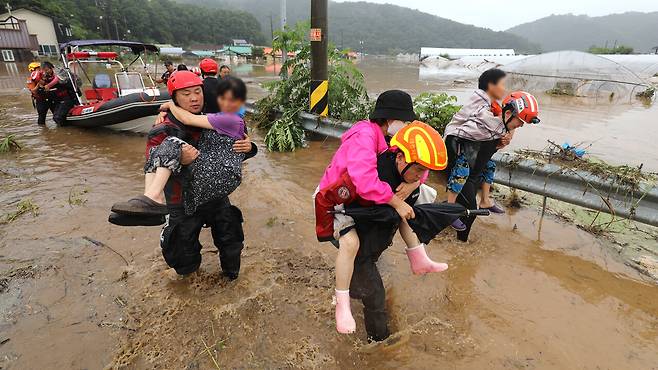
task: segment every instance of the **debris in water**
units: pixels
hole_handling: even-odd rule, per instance
[[[602,161],[584,157],[584,149],[581,144],[562,146],[548,140],[549,146],[543,150],[520,149],[515,152],[519,155],[519,160],[524,159],[532,159],[540,162],[556,164],[562,167],[566,170],[577,171],[586,171],[604,180],[609,180],[618,184],[628,186],[634,189],[639,189],[642,183],[656,181],[658,177],[656,173],[647,172],[642,169],[643,165],[637,166],[628,166],[624,165],[618,166],[612,165]]]
[[[272,227],[274,226],[277,221],[277,217],[275,216],[273,216],[268,219],[266,223],[266,226],[271,228]]]
[[[507,197],[505,205],[510,208],[514,208],[517,209],[521,208],[521,207],[523,203],[521,198],[518,194],[517,189],[511,187],[511,191],[508,198]]]
[[[15,135],[9,135],[0,140],[0,153],[4,153],[21,150],[22,148],[15,138]]]
[[[0,275],[0,294],[6,291],[9,285],[9,282],[15,278],[23,279],[27,279],[34,278],[40,270],[38,266],[29,265],[23,266],[12,269]]]
[[[4,216],[4,218],[0,220],[0,224],[6,224],[10,223],[14,221],[23,215],[27,213],[31,213],[34,217],[38,216],[39,212],[39,206],[34,203],[31,198],[24,198],[17,204],[16,211],[10,213]]]
[[[72,186],[69,192],[68,202],[71,207],[84,205],[87,201],[85,196],[89,191],[88,187],[83,187],[80,189],[76,188],[76,186]]]
[[[89,242],[98,247],[102,247],[106,248],[110,250],[117,255],[124,261],[126,265],[130,265],[127,259],[113,248],[97,240],[91,238],[87,236],[84,236],[81,238]]]
[[[220,367],[210,349],[203,338],[202,336],[201,339],[201,340],[205,348],[206,353],[208,354],[216,368],[219,369],[220,369]]]

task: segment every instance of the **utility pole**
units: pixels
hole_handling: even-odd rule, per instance
[[[342,28],[341,31],[341,50],[344,50],[344,34]]]
[[[281,0],[281,7],[280,11],[281,19],[281,31],[284,33],[287,22],[287,11],[286,0]],[[285,47],[285,45],[282,49],[282,65],[285,64],[287,57],[287,51]],[[282,71],[286,77],[287,73],[287,72],[282,70]]]
[[[115,33],[117,38],[115,39],[119,40],[123,40],[122,39],[119,33],[118,26],[116,18],[114,20]]]
[[[311,51],[311,79],[310,106],[311,112],[325,117],[329,114],[328,105],[328,21],[328,0],[311,0],[311,29],[310,33]]]
[[[273,17],[271,12],[270,14],[270,23],[271,39],[272,43],[274,40],[274,34]]]

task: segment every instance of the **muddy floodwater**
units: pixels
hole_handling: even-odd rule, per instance
[[[383,344],[366,343],[360,302],[352,303],[358,327],[354,336],[336,334],[332,304],[334,247],[316,242],[311,194],[338,143],[320,138],[294,153],[268,153],[262,146],[262,133],[253,133],[262,152],[245,163],[243,184],[230,198],[244,212],[246,241],[240,278],[232,283],[220,277],[216,251],[207,230],[202,231],[203,263],[198,273],[180,281],[170,272],[159,253],[159,227],[121,228],[106,222],[110,205],[142,192],[144,137],[95,130],[37,126],[29,97],[3,76],[0,94],[0,138],[13,133],[24,150],[0,156],[0,216],[14,212],[20,200],[30,199],[37,208],[0,227],[0,369],[93,369],[110,368],[207,369],[218,368],[529,369],[658,369],[658,286],[624,264],[603,240],[551,216],[544,220],[541,241],[537,240],[538,210],[528,207],[478,221],[468,244],[459,243],[447,229],[427,248],[432,259],[449,262],[449,271],[421,277],[412,276],[399,238],[378,263],[384,279],[393,336]],[[556,140],[595,141],[591,151],[616,161],[658,167],[655,143],[656,108],[630,104],[620,108],[548,101],[542,128],[522,130],[516,139],[518,146],[542,147],[549,134]],[[365,72],[374,93],[395,86],[413,91],[442,90],[442,84],[418,80],[411,71],[383,74],[375,64]],[[449,87],[463,97],[471,87]],[[244,74],[257,81],[262,75]]]

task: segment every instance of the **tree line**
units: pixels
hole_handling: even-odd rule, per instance
[[[103,38],[133,40],[155,43],[168,43],[181,46],[187,46],[197,43],[224,44],[235,38],[247,40],[255,44],[261,44],[265,42],[259,23],[253,15],[243,11],[217,8],[211,9],[190,4],[182,4],[166,0],[12,0],[8,4],[14,9],[30,8],[71,24],[74,38],[83,39]]]

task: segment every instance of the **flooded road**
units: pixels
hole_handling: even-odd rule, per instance
[[[14,133],[24,149],[16,154],[0,154],[0,215],[13,212],[20,201],[29,198],[39,211],[0,226],[0,369],[122,368],[197,369],[222,368],[330,368],[425,369],[445,368],[548,369],[658,369],[658,288],[627,266],[600,239],[557,219],[544,219],[542,241],[537,241],[538,211],[528,208],[478,222],[468,245],[457,242],[452,232],[446,229],[428,248],[431,258],[451,264],[447,273],[421,277],[411,275],[399,238],[379,262],[386,288],[393,336],[386,344],[366,344],[360,303],[352,301],[358,327],[353,337],[335,334],[332,301],[334,247],[315,242],[311,194],[338,143],[334,140],[311,141],[308,148],[292,153],[262,153],[245,164],[243,185],[230,198],[244,211],[246,240],[241,277],[233,283],[222,279],[218,272],[217,254],[207,230],[202,231],[203,263],[199,273],[178,281],[164,264],[158,248],[159,228],[122,228],[107,223],[108,210],[115,201],[126,199],[142,191],[143,137],[73,128],[37,127],[28,97],[6,87],[0,94],[0,138]],[[618,149],[643,151],[619,141],[611,141]],[[635,114],[647,113],[633,107],[616,117]],[[256,132],[255,139],[262,146],[262,136]],[[519,136],[519,143],[532,140]]]

